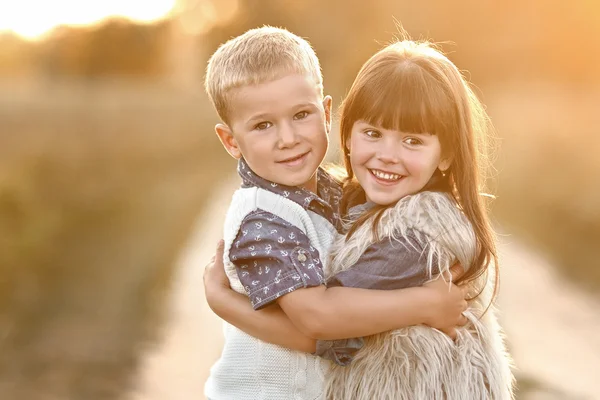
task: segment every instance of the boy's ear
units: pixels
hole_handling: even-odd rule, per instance
[[[242,155],[236,140],[233,136],[231,129],[225,124],[217,124],[215,127],[215,131],[221,142],[227,151],[232,157],[236,159],[240,159]]]
[[[323,105],[325,114],[325,118],[327,133],[329,133],[331,129],[331,121],[332,101],[332,97],[328,94],[323,100]]]

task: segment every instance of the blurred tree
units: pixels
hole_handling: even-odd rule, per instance
[[[152,25],[138,25],[119,19],[114,19],[95,28],[85,29],[62,27],[39,49],[38,56],[40,73],[49,78],[66,77],[72,77],[89,78],[115,76],[136,77],[140,78],[157,76],[164,73],[164,54],[165,44],[163,39],[165,35],[167,24],[163,23]]]

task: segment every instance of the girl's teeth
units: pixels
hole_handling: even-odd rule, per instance
[[[400,178],[400,175],[394,174],[383,173],[383,172],[375,170],[373,170],[371,171],[375,174],[374,175],[381,179],[392,180],[396,180]]]

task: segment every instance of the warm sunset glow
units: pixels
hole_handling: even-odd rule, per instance
[[[148,23],[159,20],[167,16],[174,7],[177,0],[38,0],[0,1],[0,32],[11,32],[28,39],[39,39],[59,25],[82,26],[94,24],[110,17],[123,17],[139,23]]]

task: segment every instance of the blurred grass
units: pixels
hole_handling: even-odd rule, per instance
[[[214,172],[231,165],[212,131],[212,116],[201,92],[196,95],[182,93],[165,86],[91,82],[87,84],[50,86],[41,91],[21,89],[4,84],[0,94],[0,399],[91,399],[116,398],[128,385],[140,353],[157,336],[163,302],[173,274],[175,258],[212,187],[223,174]]]
[[[519,238],[536,247],[557,266],[562,274],[588,290],[598,293],[600,288],[600,251],[598,244],[600,237],[600,114],[597,109],[600,102],[600,88],[592,86],[565,86],[530,82],[516,86],[500,87],[487,91],[486,100],[491,115],[501,140],[501,152],[498,161],[498,198],[495,203],[494,212],[506,231],[515,233]]]
[[[0,399],[114,399],[127,390],[140,354],[159,334],[162,307],[174,272],[174,260],[212,188],[224,176],[235,169],[213,133],[214,115],[200,89],[181,92],[166,85],[128,82],[92,81],[32,87],[0,82]],[[485,99],[501,140],[498,187],[494,211],[504,230],[515,233],[557,261],[565,275],[592,290],[600,288],[597,242],[600,237],[600,162],[597,156],[600,146],[599,89],[532,84],[485,88]]]

